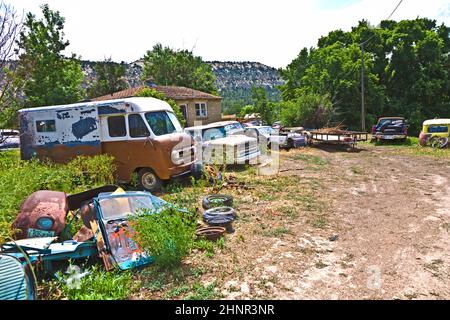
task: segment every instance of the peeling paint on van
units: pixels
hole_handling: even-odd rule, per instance
[[[98,114],[101,115],[118,114],[122,114],[126,112],[125,109],[114,108],[114,107],[107,105],[109,106],[99,106],[98,109]]]
[[[80,119],[79,121],[72,124],[72,130],[73,134],[77,139],[81,139],[88,134],[96,130],[97,128],[97,120],[93,118],[89,117],[89,118]]]
[[[129,182],[133,173],[142,168],[148,168],[154,171],[160,179],[164,180],[189,172],[194,161],[194,147],[191,137],[184,133],[174,133],[155,137],[149,127],[150,137],[130,138],[127,127],[127,134],[122,137],[111,137],[107,120],[110,115],[132,113],[138,112],[143,114],[147,112],[160,111],[173,112],[172,108],[166,102],[151,98],[129,98],[125,99],[99,103],[95,102],[89,102],[70,105],[42,107],[19,110],[21,141],[21,156],[25,161],[33,158],[48,159],[58,163],[66,163],[80,155],[90,156],[100,154],[109,154],[115,158],[116,171],[115,175],[119,181]],[[180,141],[186,141],[187,146],[181,146],[191,155],[190,160],[181,163],[173,163],[171,156],[175,148],[180,148]],[[43,132],[37,130],[36,123],[42,121],[55,121],[55,126],[51,128],[43,128],[51,131]]]

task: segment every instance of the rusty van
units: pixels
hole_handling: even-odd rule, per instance
[[[136,173],[140,187],[151,192],[159,190],[163,181],[182,175],[190,173],[195,160],[195,151],[192,138],[187,134],[182,132],[181,126],[169,104],[163,101],[153,98],[136,97],[123,99],[95,102],[88,102],[66,105],[32,108],[19,110],[21,159],[27,160],[35,157],[39,159],[48,159],[57,163],[65,163],[79,155],[86,155],[109,154],[114,157],[117,170],[116,174],[118,181],[126,183],[130,182]]]

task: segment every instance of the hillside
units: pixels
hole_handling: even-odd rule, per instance
[[[284,83],[276,69],[257,62],[227,62],[213,61],[206,63],[210,64],[216,76],[216,84],[220,94],[223,98],[223,108],[225,112],[236,103],[242,106],[251,103],[251,90],[252,86],[261,86],[265,87],[271,100],[279,100],[279,92],[276,86]],[[126,79],[129,86],[134,87],[142,84],[141,77],[143,69],[143,65],[142,61],[137,61],[132,63],[126,64]],[[89,86],[95,77],[95,66],[96,62],[88,61],[81,61],[82,68],[86,76],[84,83],[85,87]]]
[[[223,98],[222,108],[225,113],[230,112],[252,102],[251,95],[251,90],[252,86],[263,86],[267,91],[269,98],[274,101],[279,100],[280,94],[276,86],[284,83],[276,69],[257,62],[227,62],[213,61],[206,63],[210,64],[216,76],[216,84],[220,94]],[[139,60],[131,63],[125,63],[126,67],[126,80],[129,87],[135,87],[142,84],[141,78],[143,70],[143,62]],[[81,64],[85,77],[83,84],[85,88],[89,87],[96,77],[95,66],[97,62],[82,60]],[[234,105],[238,105],[240,107],[231,109]],[[13,66],[16,62],[10,62]]]
[[[225,62],[213,61],[209,62],[216,76],[216,84],[223,99],[223,109],[225,113],[234,104],[245,105],[251,103],[251,90],[252,86],[261,86],[265,88],[271,100],[279,100],[280,94],[276,86],[284,83],[276,69],[257,62]]]

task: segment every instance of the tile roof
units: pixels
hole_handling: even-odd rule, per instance
[[[143,86],[138,87],[130,88],[107,95],[99,97],[92,99],[92,101],[99,101],[115,99],[119,99],[131,97],[135,96],[139,91],[145,88],[149,88],[154,89],[164,94],[167,98],[175,100],[205,99],[206,100],[219,100],[223,99],[219,96],[217,96],[189,88],[176,86],[157,86],[153,87]]]

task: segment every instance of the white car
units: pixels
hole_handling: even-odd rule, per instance
[[[187,128],[184,130],[193,137],[197,144],[201,145],[201,152],[197,149],[197,154],[202,154],[202,163],[207,164],[242,164],[247,163],[254,164],[258,164],[258,158],[261,154],[258,145],[257,139],[245,135],[243,126],[238,121],[227,121],[214,123],[207,125]]]
[[[20,144],[20,135],[19,131],[15,130],[7,129],[0,129],[0,149],[2,149],[19,148]]]
[[[305,135],[291,132],[287,133],[282,133],[276,130],[269,126],[254,126],[245,128],[245,134],[251,137],[257,138],[259,143],[266,144],[269,149],[272,145],[277,144],[280,148],[285,149],[289,149],[294,148],[303,147],[307,145],[307,138]]]

